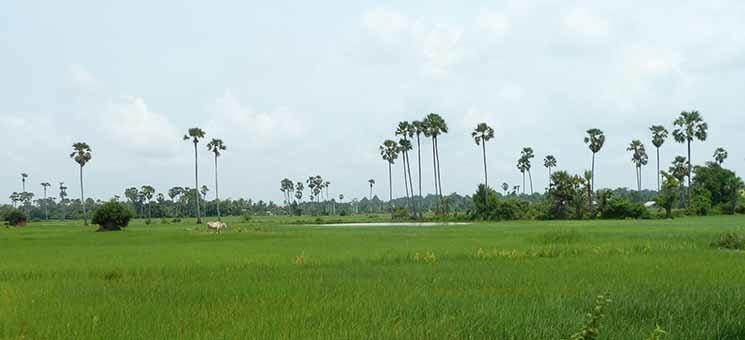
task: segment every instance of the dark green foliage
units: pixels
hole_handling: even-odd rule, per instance
[[[496,192],[492,189],[481,184],[472,199],[474,207],[470,214],[471,219],[499,221],[506,220],[529,219],[535,216],[530,213],[530,203],[526,201],[512,198],[506,199],[499,199]]]
[[[587,194],[583,187],[587,184],[582,177],[569,175],[566,171],[557,171],[551,175],[551,183],[548,192],[547,203],[549,204],[546,216],[549,219],[569,219],[571,218],[580,219],[585,215],[587,198]]]
[[[610,198],[604,204],[599,206],[602,219],[625,219],[629,218],[636,219],[649,217],[647,210],[642,204],[622,199]]]
[[[26,216],[21,210],[17,209],[14,209],[6,213],[4,220],[11,226],[21,226],[25,225],[27,221],[27,217]]]
[[[712,209],[712,194],[702,185],[697,184],[693,186],[692,191],[691,203],[688,210],[689,214],[693,215],[704,216],[709,215]]]
[[[397,207],[399,208],[395,208],[392,214],[392,219],[397,220],[404,220],[409,218],[409,214],[407,209],[402,207]]]
[[[133,215],[133,213],[124,205],[115,201],[109,201],[97,209],[94,214],[91,222],[100,226],[99,231],[115,231],[128,226],[129,222]]]
[[[735,233],[729,232],[723,234],[716,240],[711,243],[711,246],[716,248],[738,250],[745,250],[745,236]]]
[[[737,192],[742,186],[742,181],[733,171],[723,168],[720,164],[712,162],[707,162],[705,166],[696,166],[693,171],[695,175],[693,179],[694,183],[693,191],[696,191],[696,186],[700,186],[710,193],[710,198],[711,206],[715,206],[722,203],[730,202],[731,207],[732,200],[736,198]]]

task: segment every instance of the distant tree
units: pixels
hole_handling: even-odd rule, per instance
[[[68,187],[64,185],[64,182],[60,182],[59,185],[59,193],[61,212],[61,219],[64,220],[66,219],[66,209],[67,195],[68,197],[67,191]]]
[[[402,156],[404,163],[404,168],[403,166],[404,174],[404,182],[406,189],[406,193],[407,201],[409,206],[412,211],[413,216],[416,216],[416,207],[414,206],[409,198],[409,193],[408,188],[411,187],[411,196],[415,196],[414,195],[413,183],[411,179],[411,174],[409,170],[407,176],[408,162],[408,153],[412,148],[412,144],[408,139],[404,138],[399,141],[399,152]],[[406,182],[408,178],[408,183]]]
[[[392,166],[395,162],[398,157],[398,147],[397,143],[392,140],[385,140],[379,148],[380,154],[383,160],[387,161],[389,172],[389,201],[392,202]]]
[[[501,186],[503,191],[505,192],[505,196],[509,195],[508,194],[509,187],[508,183],[505,182],[501,184],[503,185]]]
[[[217,209],[218,221],[221,221],[221,217],[219,196],[218,175],[218,159],[221,155],[222,151],[226,151],[227,147],[221,139],[215,139],[213,138],[207,145],[208,150],[214,154],[215,172],[215,197],[216,205]]]
[[[714,160],[720,165],[722,165],[724,161],[728,158],[728,153],[724,148],[720,147],[715,150],[715,151],[713,155]]]
[[[535,157],[534,154],[533,149],[530,147],[524,147],[521,153],[521,158],[523,161],[523,165],[525,169],[525,170],[528,174],[531,193],[531,196],[534,192],[533,189],[531,169],[532,165],[531,166],[532,161],[531,160]]]
[[[522,156],[518,158],[517,163],[517,168],[520,172],[522,176],[522,192],[520,193],[524,194],[525,193],[526,183],[526,178],[527,166],[526,161]]]
[[[663,126],[658,125],[654,125],[649,128],[652,134],[652,142],[656,149],[657,159],[657,172],[656,176],[657,180],[657,189],[658,193],[661,189],[660,182],[661,177],[660,168],[660,148],[665,142],[668,136],[668,130]]]
[[[147,203],[148,211],[148,222],[151,218],[151,202],[153,198],[155,193],[155,189],[151,186],[147,185],[141,187],[140,191],[142,198],[143,196],[143,201]]]
[[[416,137],[417,143],[417,150],[418,156],[417,154],[418,170],[418,196],[421,200],[422,196],[422,182],[421,159],[421,152],[420,135],[424,133],[426,128],[425,124],[421,121],[413,121],[411,124],[414,129],[414,133]]]
[[[440,115],[433,113],[429,113],[422,122],[425,128],[424,133],[426,137],[430,137],[432,139],[433,151],[433,158],[435,178],[435,184],[436,192],[439,196],[439,204],[442,209],[443,199],[440,165],[439,156],[438,137],[448,132],[448,126],[444,119]]]
[[[284,178],[280,183],[280,191],[283,192],[284,196],[284,202],[287,208],[289,209],[290,208],[291,196],[294,192],[294,182],[288,178]],[[288,209],[288,214],[289,214],[289,210]]]
[[[92,158],[92,151],[90,147],[87,143],[82,142],[78,142],[73,144],[73,151],[70,156],[79,166],[79,174],[81,194],[81,203],[83,210],[84,221],[84,225],[88,226],[88,220],[85,197],[84,196],[83,173],[83,168]]]
[[[295,185],[295,197],[298,201],[298,203],[302,202],[303,193],[304,189],[304,185],[303,182],[297,182]]]
[[[373,195],[373,188],[376,183],[374,179],[369,179],[368,181],[370,189],[370,198],[372,201]]]
[[[399,124],[395,132],[395,134],[402,137],[399,143],[404,162],[405,172],[405,176],[404,181],[406,185],[407,177],[408,175],[408,186],[411,190],[411,196],[412,198],[416,197],[413,185],[413,179],[411,173],[411,167],[409,153],[413,148],[413,146],[409,138],[411,138],[417,133],[417,128],[412,124],[406,121],[399,122]],[[410,204],[415,217],[417,214],[417,207],[416,200],[414,198]]]
[[[634,163],[636,171],[636,179],[638,191],[641,192],[642,166],[646,165],[648,161],[648,156],[646,152],[645,148],[642,142],[638,140],[633,140],[627,148],[627,152],[628,151],[632,152],[632,163]]]
[[[552,155],[547,155],[544,159],[544,167],[548,168],[549,178],[549,182],[551,177],[552,172],[552,168],[556,167],[557,166],[557,162],[556,158]]]
[[[136,210],[136,208],[141,196],[139,190],[135,187],[132,187],[125,189],[124,194],[125,198],[127,198],[131,203],[132,207]]]
[[[204,138],[206,134],[202,129],[198,128],[190,128],[187,132],[183,137],[183,141],[191,141],[194,147],[195,171],[195,188],[199,188],[198,175],[198,159],[197,146],[200,140]],[[201,224],[202,222],[200,212],[200,207],[199,203],[200,199],[199,195],[198,190],[195,190],[196,210],[197,219],[196,223]]]
[[[209,191],[209,189],[206,185],[202,185],[199,191],[199,192],[204,200],[208,199],[207,198],[207,195]]]
[[[20,195],[18,192],[14,192],[10,194],[9,198],[11,201],[14,208],[16,208],[19,201],[21,201]]]
[[[478,124],[472,133],[472,136],[477,146],[480,145],[482,146],[482,150],[484,170],[484,184],[488,189],[488,174],[487,169],[486,146],[486,142],[494,138],[494,130],[484,122]]]
[[[707,137],[708,124],[703,119],[699,112],[694,110],[689,112],[684,111],[680,113],[679,117],[672,123],[677,127],[673,132],[673,137],[677,143],[687,143],[688,176],[688,201],[690,204],[691,192],[691,181],[692,168],[691,147],[691,143],[694,139],[698,139],[700,141],[705,141]]]
[[[25,186],[26,180],[29,177],[28,174],[25,173],[21,173],[22,183],[22,192],[26,192]]]
[[[595,163],[595,156],[602,148],[604,144],[605,140],[605,136],[602,130],[595,128],[587,130],[587,135],[584,139],[585,144],[587,144],[592,153],[592,164],[591,171],[592,177],[589,183],[590,187],[588,200],[589,210],[591,215],[594,219],[594,214],[592,193],[595,187],[594,185]]]
[[[47,193],[47,189],[52,186],[51,185],[51,184],[47,182],[44,182],[40,184],[43,188],[43,198],[45,214],[45,220],[49,220],[48,204]]]
[[[665,210],[666,214],[666,218],[672,218],[672,208],[674,207],[679,195],[677,191],[679,190],[680,182],[672,175],[664,171],[661,172],[663,179],[662,185],[663,183],[662,189],[657,197],[655,201],[657,205]]]
[[[670,175],[674,177],[678,182],[680,186],[679,192],[681,196],[681,202],[687,202],[683,197],[684,192],[683,187],[685,179],[688,175],[689,168],[687,159],[682,156],[676,156],[669,169]]]

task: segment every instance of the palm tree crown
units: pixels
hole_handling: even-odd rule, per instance
[[[677,127],[673,132],[674,139],[679,143],[683,143],[692,141],[695,139],[702,141],[706,140],[707,136],[708,125],[698,111],[693,110],[689,112],[684,111],[680,113],[680,116],[672,123]]]
[[[71,158],[82,167],[86,165],[92,158],[92,151],[90,147],[87,143],[82,142],[78,142],[73,144],[74,151],[70,154],[70,158]]]
[[[221,151],[225,151],[227,148],[223,141],[220,139],[215,139],[213,138],[206,146],[209,151],[214,153],[216,157],[222,156],[221,155]]]
[[[483,123],[479,123],[472,133],[472,137],[474,138],[476,145],[481,145],[481,143],[491,140],[494,136],[494,129],[486,124],[487,123],[481,122]]]
[[[653,126],[649,128],[652,133],[652,141],[653,145],[657,148],[659,148],[663,145],[666,140],[668,136],[668,130],[663,126],[657,125],[653,125]]]

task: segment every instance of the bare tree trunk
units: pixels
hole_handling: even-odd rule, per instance
[[[660,152],[659,147],[656,148],[657,158],[657,175],[656,173],[657,181],[657,192],[659,193],[661,189],[660,179],[661,175],[660,170]]]
[[[528,170],[528,174],[530,186],[531,194],[532,196],[534,193],[532,179],[532,175],[530,171],[531,170]]]
[[[218,221],[221,221],[220,203],[219,198],[218,174],[218,157],[216,153],[215,158],[215,185],[216,205],[217,209]]]
[[[418,162],[418,187],[419,197],[421,200],[422,194],[422,183],[421,162],[421,151],[420,140],[420,136],[421,135],[417,134],[417,146],[418,158],[417,156]]]
[[[393,213],[392,202],[392,165],[390,161],[388,162],[389,170],[389,206],[391,213]]]
[[[194,145],[195,163],[195,190],[196,206],[197,224],[201,224],[202,223],[200,213],[200,195],[198,181],[198,161],[197,144],[195,141]]]
[[[441,204],[443,205],[443,209],[447,210],[445,206],[444,205],[444,200],[442,187],[441,178],[441,172],[439,154],[439,146],[436,138],[435,137],[436,164],[437,162],[437,178],[438,186],[440,197]]]
[[[411,202],[409,194],[409,185],[407,176],[406,165],[406,159],[405,152],[402,152],[402,158],[403,164],[402,168],[404,176],[405,191],[407,207],[411,212]]]
[[[435,189],[435,195],[438,200],[438,209],[440,209],[439,194],[438,190],[437,169],[437,165],[435,149],[436,144],[435,141],[435,137],[432,137],[432,144],[433,168],[434,176],[433,174]]]
[[[488,178],[487,167],[486,148],[485,150],[486,141],[482,139],[482,150],[484,166],[484,177],[485,175],[484,181],[485,187],[489,188],[488,187]]]
[[[691,197],[691,182],[692,170],[691,149],[691,141],[689,138],[687,144],[688,164],[688,186],[687,190],[688,200],[688,204],[690,207]]]
[[[406,168],[408,172],[409,182],[409,186],[411,189],[412,200],[413,212],[414,217],[418,216],[417,215],[417,208],[418,210],[416,196],[414,192],[412,174],[411,176],[410,161],[408,151],[405,153],[406,163],[407,164]]]
[[[588,201],[590,214],[592,218],[594,218],[593,199],[594,183],[595,173],[594,169],[595,165],[595,153],[593,152],[592,156],[591,177],[591,182],[590,187],[588,191]]]

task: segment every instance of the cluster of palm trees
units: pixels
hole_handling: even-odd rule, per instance
[[[217,205],[218,221],[220,221],[221,217],[219,205],[218,165],[218,159],[227,148],[222,140],[213,138],[206,146],[209,151],[213,153],[214,157],[215,171],[215,197]],[[192,142],[194,147],[195,181],[195,188],[200,188],[199,184],[198,167],[198,150],[197,148],[200,141],[205,138],[206,132],[200,128],[196,127],[188,129],[187,133],[183,136],[183,140]],[[199,193],[197,190],[195,194],[197,225],[202,223],[200,211],[200,200]],[[206,190],[203,190],[206,194]]]
[[[412,214],[416,217],[419,204],[418,200],[422,197],[422,175],[421,136],[430,138],[432,147],[433,174],[435,192],[439,199],[440,210],[443,206],[443,196],[438,142],[441,135],[448,133],[448,126],[445,120],[438,114],[430,113],[423,120],[410,122],[406,121],[399,122],[394,132],[394,136],[400,137],[398,141],[387,139],[380,145],[379,150],[382,159],[388,164],[389,180],[389,198],[392,202],[392,167],[400,156],[402,160],[405,188],[407,203]],[[418,192],[414,187],[414,182],[411,170],[411,163],[409,154],[414,148],[412,141],[416,137],[418,177],[417,176]],[[369,181],[372,197],[372,188],[375,183],[373,179]]]

